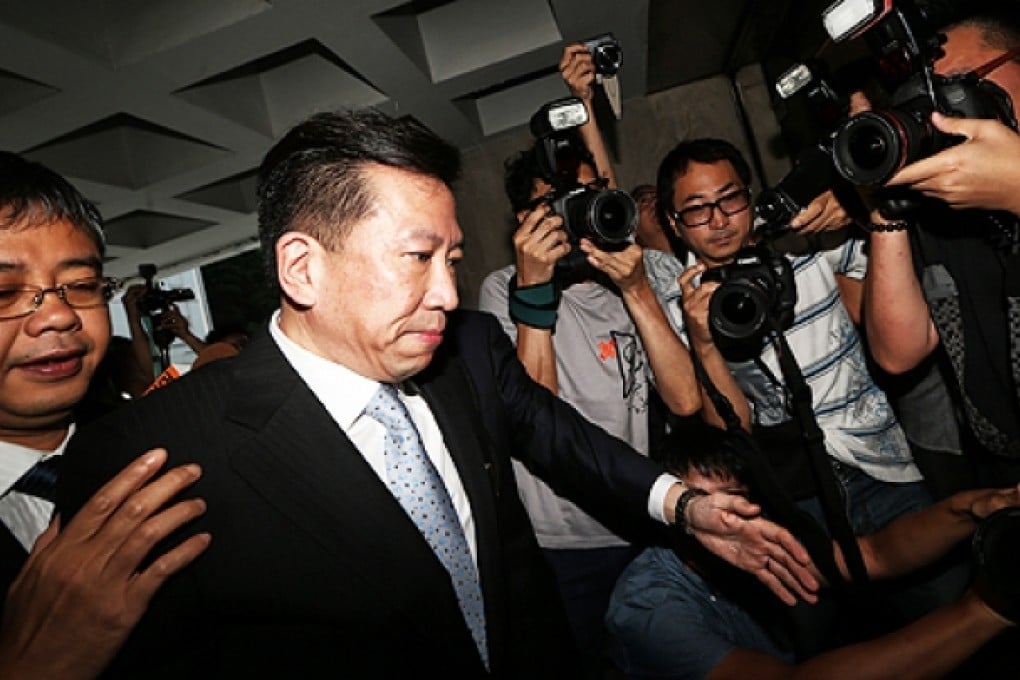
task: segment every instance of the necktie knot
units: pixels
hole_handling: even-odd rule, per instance
[[[397,389],[393,384],[383,383],[372,397],[364,410],[365,414],[382,424],[389,431],[395,429],[405,429],[413,426],[408,410],[399,397]]]
[[[62,456],[51,456],[51,457],[38,462],[33,466],[20,478],[13,485],[12,490],[25,494],[34,496],[54,502],[56,493],[56,486],[60,468],[63,461]]]

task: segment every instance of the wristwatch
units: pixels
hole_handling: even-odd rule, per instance
[[[677,501],[675,508],[675,524],[678,529],[689,535],[693,535],[693,530],[687,521],[686,514],[687,507],[692,500],[697,497],[710,495],[706,490],[696,487],[687,487],[681,494]]]

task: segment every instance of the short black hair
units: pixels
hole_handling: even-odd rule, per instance
[[[961,3],[955,14],[941,30],[945,31],[966,26],[972,26],[978,29],[985,44],[991,47],[1007,51],[1020,47],[1020,4],[1015,0],[979,0],[975,2]],[[1012,60],[1020,64],[1020,55]]]
[[[66,221],[89,237],[102,257],[105,253],[105,241],[101,215],[92,202],[87,199],[66,179],[51,169],[9,151],[0,151],[0,228],[30,227],[58,221]]]
[[[671,472],[680,476],[692,469],[705,476],[721,478],[731,477],[742,484],[748,484],[750,475],[748,466],[738,447],[736,438],[727,431],[701,422],[682,428],[677,428],[664,438],[658,447],[653,458]]]
[[[708,164],[727,160],[733,167],[739,178],[746,186],[750,185],[752,177],[750,167],[739,150],[731,143],[725,140],[714,138],[700,138],[681,142],[664,157],[658,168],[656,184],[657,192],[657,208],[661,217],[673,211],[673,185],[676,178],[686,173],[691,162]]]
[[[531,202],[535,181],[540,179],[553,185],[555,178],[549,176],[550,170],[546,168],[539,155],[542,151],[540,145],[536,145],[513,154],[504,161],[504,188],[514,214],[527,209]],[[587,165],[597,176],[598,170],[594,157],[575,130],[560,133],[565,143],[557,151],[557,162],[563,162],[564,167],[555,169],[561,173],[576,173],[580,165]],[[576,177],[567,177],[572,182]],[[566,171],[566,166],[572,169]]]
[[[393,118],[372,108],[358,111],[341,111],[316,114],[294,127],[268,151],[258,171],[257,188],[259,234],[267,273],[271,284],[276,286],[275,244],[284,233],[297,230],[310,234],[329,250],[337,250],[351,226],[371,213],[377,200],[362,172],[368,165],[377,164],[407,171],[439,180],[451,188],[460,174],[460,155],[457,149],[411,117]]]

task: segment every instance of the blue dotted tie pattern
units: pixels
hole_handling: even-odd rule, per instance
[[[463,614],[484,663],[488,668],[488,655],[483,602],[477,572],[461,525],[448,492],[438,472],[426,453],[419,433],[393,385],[382,383],[363,412],[386,428],[384,455],[389,489],[415,524],[450,575]]]

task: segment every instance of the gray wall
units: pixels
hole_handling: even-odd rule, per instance
[[[751,148],[757,149],[766,184],[775,184],[790,167],[779,142],[779,126],[770,108],[767,87],[760,67],[753,65],[743,69],[732,79],[720,75],[644,97],[624,101],[620,120],[614,119],[611,114],[600,119],[600,125],[607,140],[621,187],[628,190],[639,183],[653,183],[659,160],[677,143],[685,139],[708,136],[724,138],[734,143],[754,165]],[[510,236],[513,230],[509,205],[502,186],[503,160],[513,153],[533,144],[529,132],[524,129],[493,138],[487,144],[465,150],[463,176],[456,190],[459,219],[465,234],[466,252],[460,271],[461,305],[467,308],[476,308],[478,289],[486,273],[514,262]],[[741,106],[746,113],[747,126],[741,120]],[[760,177],[754,187],[760,189]]]

